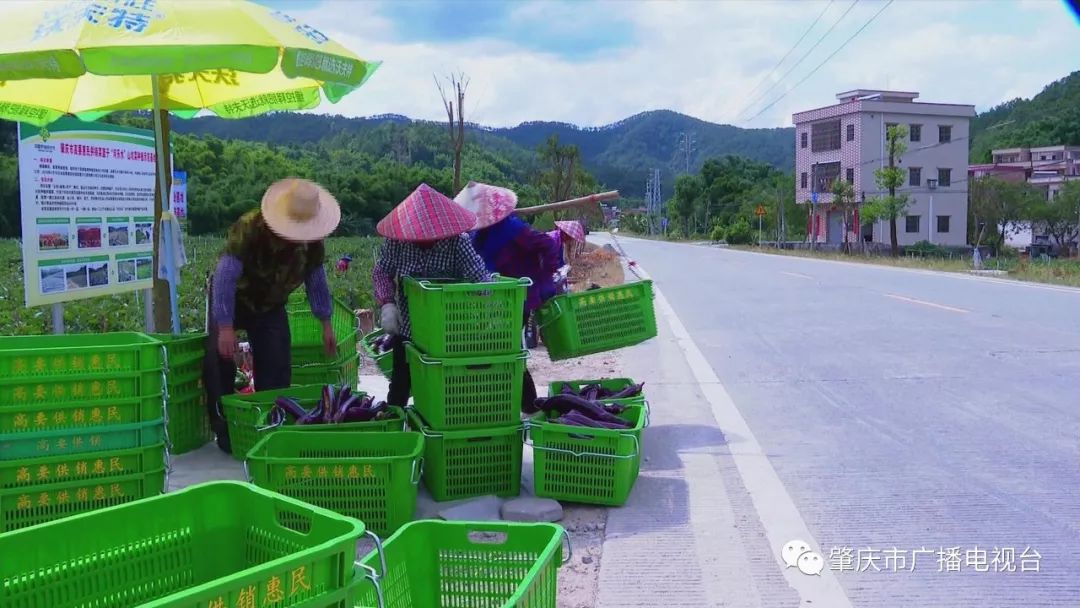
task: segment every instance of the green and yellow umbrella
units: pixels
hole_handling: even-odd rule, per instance
[[[205,109],[227,118],[243,118],[271,111],[309,109],[319,105],[323,97],[334,103],[363,84],[380,64],[363,59],[331,40],[319,29],[281,11],[243,0],[0,0],[0,118],[42,126],[68,114],[90,121],[118,110],[154,110],[157,151],[157,188],[161,196],[169,192],[168,153],[158,110],[166,110],[185,118]],[[173,331],[179,331],[173,290]],[[158,253],[155,239],[155,268]]]

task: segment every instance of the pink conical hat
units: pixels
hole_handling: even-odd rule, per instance
[[[476,215],[423,182],[407,197],[377,224],[377,232],[388,239],[413,242],[441,240],[470,231],[476,223]]]
[[[509,189],[476,182],[470,181],[455,198],[454,201],[477,216],[477,222],[474,228],[478,230],[492,225],[508,217],[516,207],[518,202],[516,193]]]
[[[581,241],[585,240],[584,228],[580,222],[571,220],[564,221],[555,221],[554,223],[557,228],[574,240]]]

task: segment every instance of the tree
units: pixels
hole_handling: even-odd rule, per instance
[[[447,91],[436,76],[435,81],[448,117],[448,129],[449,141],[453,156],[453,194],[459,192],[461,188],[461,175],[462,153],[465,141],[463,110],[466,89],[469,81],[465,74],[447,76],[447,81],[450,86],[449,97]]]
[[[863,209],[863,215],[870,221],[889,220],[890,228],[891,253],[894,257],[899,255],[897,231],[897,219],[906,213],[910,198],[905,194],[897,195],[896,190],[904,183],[905,171],[896,165],[906,151],[907,147],[904,141],[908,134],[907,126],[895,125],[888,128],[886,138],[886,149],[888,157],[888,166],[875,170],[875,181],[879,189],[887,192],[886,196],[874,197]]]
[[[1010,234],[1016,234],[1024,224],[1031,222],[1042,197],[1038,189],[1025,182],[1006,181],[995,176],[985,176],[972,180],[969,189],[969,205],[971,241],[980,245],[983,234],[987,227],[993,227],[995,253],[999,252]]]
[[[1046,231],[1054,240],[1058,247],[1064,249],[1070,246],[1080,235],[1080,181],[1074,180],[1065,182],[1062,188],[1054,198],[1032,207],[1032,218],[1044,225]]]
[[[833,197],[833,205],[841,211],[843,219],[843,249],[845,253],[851,252],[848,237],[853,219],[856,203],[855,192],[852,184],[842,179],[834,179],[831,190]]]
[[[690,225],[696,204],[703,195],[703,185],[700,176],[689,174],[684,174],[677,177],[675,184],[675,194],[669,203],[669,211],[682,220],[684,236],[690,237],[691,233]]]

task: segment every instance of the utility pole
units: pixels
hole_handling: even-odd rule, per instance
[[[649,178],[647,178],[645,200],[649,226],[650,234],[656,234],[656,229],[654,225],[654,219],[658,219],[663,216],[660,173],[660,169],[651,169]]]

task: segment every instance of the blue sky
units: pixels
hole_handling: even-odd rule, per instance
[[[787,126],[792,112],[833,103],[836,92],[854,88],[895,88],[920,91],[922,100],[974,104],[981,110],[1017,96],[1030,97],[1051,81],[1080,68],[1080,24],[1062,0],[896,0],[849,43],[844,42],[885,5],[885,0],[858,0],[843,19],[853,0],[475,0],[262,0],[267,4],[303,17],[361,55],[385,62],[367,85],[338,104],[318,110],[359,116],[389,112],[424,118],[440,118],[441,106],[431,76],[465,72],[471,78],[466,108],[471,120],[501,126],[528,120],[560,120],[586,125],[605,124],[644,110],[668,108],[708,120],[756,127]],[[770,71],[827,5],[821,20],[775,72]],[[810,54],[803,56],[835,22],[836,26]],[[811,75],[834,50],[838,52]]]

